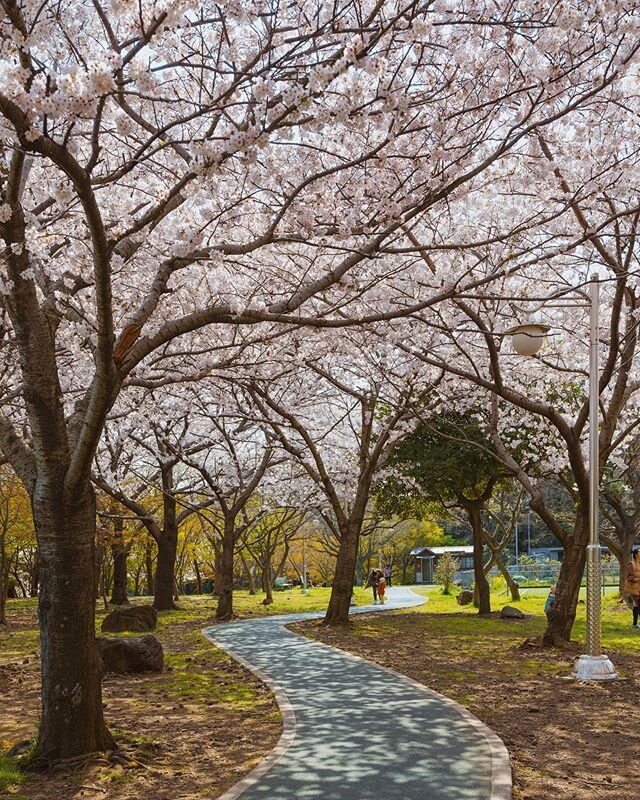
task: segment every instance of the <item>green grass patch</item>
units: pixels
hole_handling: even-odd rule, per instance
[[[8,791],[16,788],[21,784],[24,779],[24,774],[15,763],[13,760],[5,756],[0,756],[0,791]]]
[[[454,595],[443,595],[438,587],[414,587],[415,592],[427,597],[429,602],[422,606],[409,610],[427,614],[449,615],[438,627],[438,634],[445,636],[477,636],[521,640],[527,636],[538,636],[545,630],[547,620],[543,610],[548,591],[525,590],[521,592],[521,600],[514,602],[503,594],[491,593],[491,610],[498,611],[505,605],[512,605],[523,611],[529,619],[513,622],[490,618],[478,618],[476,609],[473,605],[459,606]],[[604,649],[632,654],[640,654],[640,629],[631,628],[631,612],[616,600],[617,590],[611,586],[602,599],[602,643]],[[579,602],[576,617],[571,639],[582,643],[586,642],[586,604]],[[586,600],[586,593],[583,589],[580,594],[580,600]]]

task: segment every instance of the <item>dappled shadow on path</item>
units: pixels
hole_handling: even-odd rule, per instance
[[[211,628],[210,635],[219,645],[246,660],[274,680],[285,692],[296,714],[296,739],[282,761],[242,795],[243,800],[320,800],[369,800],[375,796],[390,800],[488,800],[491,794],[491,752],[483,734],[458,712],[455,706],[372,663],[361,661],[283,629],[281,620],[266,619]]]

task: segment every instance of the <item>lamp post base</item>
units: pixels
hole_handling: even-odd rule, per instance
[[[614,666],[610,659],[605,655],[596,656],[582,655],[575,660],[572,676],[575,680],[590,681],[601,681],[614,680],[618,679]]]

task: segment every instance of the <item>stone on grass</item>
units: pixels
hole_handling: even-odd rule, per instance
[[[146,636],[117,639],[102,637],[97,638],[98,651],[102,661],[102,673],[135,673],[148,671],[159,672],[163,671],[164,661],[163,649],[159,640],[151,634],[144,635]]]
[[[157,613],[156,609],[149,605],[142,605],[138,606],[124,606],[116,608],[104,618],[101,628],[102,632],[142,632],[156,629],[157,621]]]
[[[501,618],[514,619],[525,619],[525,614],[521,610],[512,606],[506,605],[508,606],[503,607],[500,613]]]
[[[469,590],[462,590],[457,596],[457,603],[462,606],[467,605],[473,602],[473,592]]]

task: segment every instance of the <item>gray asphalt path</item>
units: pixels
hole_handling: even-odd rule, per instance
[[[268,681],[275,690],[285,718],[285,730],[280,743],[268,761],[222,798],[228,800],[239,797],[245,800],[503,800],[511,796],[508,762],[503,744],[477,720],[454,703],[397,674],[292,633],[283,627],[284,623],[319,617],[323,614],[311,613],[229,623],[209,628],[205,634],[220,647],[241,660]],[[389,589],[386,606],[365,606],[354,610],[358,612],[410,607],[426,601],[403,587]],[[437,648],[437,642],[427,640],[416,642],[420,647]]]

